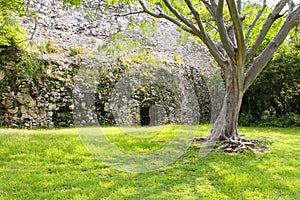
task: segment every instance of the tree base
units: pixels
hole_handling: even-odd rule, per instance
[[[256,139],[241,138],[237,139],[239,140],[234,140],[230,138],[225,140],[219,141],[216,142],[213,147],[216,151],[222,151],[226,153],[242,153],[246,150],[249,150],[256,154],[256,152],[264,152],[268,150],[269,148],[261,144],[265,141],[255,140]],[[195,137],[193,140],[194,148],[199,149],[204,145],[208,144],[209,142],[210,141],[206,138],[199,138]]]

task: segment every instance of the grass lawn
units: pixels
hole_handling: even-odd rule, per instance
[[[264,136],[273,142],[268,152],[255,154],[248,152],[241,154],[227,154],[220,152],[212,152],[203,157],[199,157],[199,151],[191,148],[183,155],[173,163],[163,167],[158,170],[146,173],[138,173],[119,171],[97,160],[86,148],[78,134],[76,129],[34,130],[0,129],[0,199],[107,199],[214,199],[218,200],[233,199],[239,200],[248,199],[269,200],[288,199],[296,200],[300,199],[300,128],[245,128],[241,127],[240,132],[249,138],[260,139]],[[129,151],[141,152],[161,149],[170,138],[170,131],[164,131],[158,135],[159,139],[154,136],[148,139],[134,139],[124,136],[114,128],[104,128],[106,135],[119,146]],[[198,136],[204,136],[207,132],[208,126],[200,126]]]

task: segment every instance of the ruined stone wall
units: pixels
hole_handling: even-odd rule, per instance
[[[100,63],[96,59],[84,57],[79,57],[69,63],[65,63],[54,61],[42,60],[44,73],[39,77],[31,76],[26,76],[22,72],[15,70],[6,68],[6,74],[1,81],[9,83],[2,87],[0,94],[0,124],[11,127],[25,127],[29,128],[40,127],[55,127],[79,125],[115,124],[115,118],[114,113],[123,111],[122,109],[116,110],[113,105],[115,100],[112,94],[115,90],[116,85],[122,76],[132,69],[128,68],[128,64],[119,61],[108,66],[108,63]],[[148,83],[140,88],[136,88],[130,96],[131,98],[130,104],[124,105],[129,107],[130,112],[128,121],[133,121],[134,123],[128,125],[140,125],[140,111],[143,101],[149,99],[153,100],[157,105],[161,105],[166,115],[163,123],[181,123],[180,106],[177,97],[172,90],[158,85],[154,81]],[[177,65],[173,65],[174,70],[181,71],[183,75],[192,87],[198,102],[200,117],[203,120],[210,120],[210,99],[209,92],[201,75],[197,69],[193,67]],[[89,69],[95,70],[93,72],[97,74],[91,82],[96,85],[92,89],[87,87],[76,91],[78,84],[78,71]],[[86,86],[90,80],[89,74],[86,79],[80,81]],[[74,121],[74,113],[76,116],[76,124]],[[74,97],[74,92],[78,93]],[[76,108],[77,112],[73,113]]]
[[[113,108],[112,92],[120,77],[129,70],[127,61],[130,57],[126,48],[126,40],[145,42],[140,46],[135,46],[130,51],[138,54],[144,49],[151,53],[153,59],[159,60],[175,70],[174,74],[179,73],[189,81],[197,97],[200,119],[209,121],[210,115],[210,97],[203,76],[214,72],[212,68],[211,60],[203,48],[192,40],[186,40],[182,42],[181,33],[176,31],[176,27],[163,21],[158,21],[156,29],[152,31],[148,30],[146,37],[143,31],[135,28],[125,33],[126,37],[121,39],[123,52],[112,53],[113,58],[103,52],[99,51],[99,45],[103,47],[107,44],[113,49],[115,44],[109,36],[115,33],[124,31],[131,22],[140,26],[148,17],[144,15],[126,15],[129,10],[122,5],[107,6],[104,1],[97,1],[87,0],[77,7],[63,4],[58,0],[33,0],[27,1],[29,11],[35,11],[36,15],[33,19],[30,15],[20,20],[28,32],[29,43],[27,50],[34,61],[27,61],[28,57],[18,56],[18,60],[11,59],[9,55],[2,55],[0,62],[0,124],[12,127],[46,127],[79,125],[114,124],[115,118]],[[140,105],[146,99],[150,99],[163,106],[167,118],[166,123],[180,123],[180,118],[178,100],[170,90],[159,89],[150,83],[147,87],[135,89],[129,104],[130,109],[129,120],[136,124],[140,124]],[[98,75],[92,84],[95,89],[82,91],[78,89],[76,84],[81,83],[85,85],[90,82],[77,76],[79,71],[89,68],[95,72],[99,71]],[[142,58],[138,63],[131,61],[132,65],[150,61]],[[74,123],[74,112],[77,117]]]

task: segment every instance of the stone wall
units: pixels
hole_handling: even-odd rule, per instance
[[[157,26],[154,31],[151,27],[145,32],[135,28],[129,30],[125,29],[132,21],[139,26],[148,19],[144,14],[128,15],[129,10],[123,5],[107,6],[104,0],[98,1],[87,0],[77,7],[63,4],[58,0],[32,0],[27,2],[29,11],[35,11],[36,17],[27,16],[20,21],[28,32],[29,43],[27,50],[31,56],[16,55],[17,59],[12,59],[13,55],[5,54],[1,55],[0,64],[0,124],[12,127],[46,127],[79,125],[114,124],[120,119],[132,125],[141,123],[140,112],[142,103],[146,100],[151,100],[161,112],[161,123],[178,123],[183,121],[179,118],[182,112],[180,102],[172,90],[162,87],[151,81],[139,88],[135,88],[130,97],[117,99],[124,99],[124,106],[117,109],[113,94],[118,81],[135,67],[148,63],[148,58],[139,58],[138,62],[132,60],[128,63],[131,58],[130,53],[135,53],[135,58],[144,53],[145,48],[152,56],[150,62],[157,60],[156,64],[160,67],[171,69],[173,74],[179,74],[187,79],[197,99],[200,120],[209,120],[211,111],[209,91],[203,78],[207,75],[214,73],[213,66],[210,58],[202,47],[193,40],[186,39],[182,40],[181,35],[174,26],[164,21],[157,21]],[[98,50],[99,45],[103,47],[107,46],[114,49],[116,42],[122,46],[121,52],[112,53],[113,58],[105,53],[105,47],[102,52]],[[140,46],[135,44],[133,49],[127,50],[126,41],[144,41]],[[123,30],[126,36],[117,41],[112,40],[110,35],[122,32]],[[138,78],[128,81],[128,83],[139,82]],[[84,73],[89,77],[80,77]],[[126,116],[127,120],[117,116]],[[124,107],[128,107],[130,111],[126,111]],[[132,11],[139,8],[131,7]],[[118,110],[117,114],[114,110]]]
[[[29,128],[40,127],[83,125],[110,124],[115,124],[119,114],[121,115],[122,109],[114,107],[117,98],[112,93],[116,91],[116,86],[124,74],[131,70],[134,63],[130,64],[119,61],[110,64],[106,63],[101,63],[96,59],[85,57],[79,57],[68,63],[50,60],[42,60],[44,73],[39,77],[30,76],[25,76],[24,73],[13,68],[5,67],[6,71],[2,82],[7,82],[8,84],[2,88],[0,95],[0,124],[11,127],[25,127]],[[176,95],[172,89],[156,84],[155,81],[149,81],[141,87],[135,88],[130,95],[130,102],[124,106],[128,107],[130,111],[129,115],[124,114],[120,117],[129,117],[127,121],[132,123],[126,125],[140,125],[140,111],[142,104],[145,100],[151,100],[162,107],[165,117],[161,123],[181,123],[180,114],[180,103]],[[208,90],[201,74],[196,68],[173,63],[166,66],[182,74],[191,86],[196,95],[199,108],[199,112],[201,120],[209,120],[210,116],[210,98]],[[88,76],[78,82],[79,74],[83,69]],[[87,73],[88,69],[92,69],[92,76]],[[90,81],[93,87],[87,86]],[[76,115],[76,124],[74,121],[74,115]],[[139,81],[139,77],[136,77],[136,81]],[[82,88],[78,83],[83,84]],[[120,96],[119,99],[125,98]],[[76,113],[73,109],[77,109]]]
[[[191,66],[184,66],[175,62],[160,64],[158,63],[149,65],[144,63],[140,64],[134,63],[131,64],[120,62],[102,71],[97,89],[98,94],[96,106],[97,114],[101,123],[110,123],[116,120],[119,125],[141,125],[141,108],[145,101],[153,102],[160,113],[160,117],[165,117],[157,123],[183,123],[185,119],[181,119],[182,117],[191,118],[208,121],[211,115],[211,102],[209,92],[203,76],[199,69]],[[183,115],[183,107],[188,107],[198,112],[188,117]],[[191,101],[194,100],[194,105],[190,105],[183,100]],[[179,88],[183,85],[189,89]]]
[[[64,126],[72,124],[72,113],[70,113],[72,106],[72,80],[75,74],[77,67],[76,63],[63,63],[58,60],[54,61],[50,60],[39,60],[40,69],[40,73],[29,74],[26,70],[28,63],[23,65],[19,66],[21,61],[10,61],[1,66],[1,70],[4,72],[4,76],[2,80],[0,96],[0,124],[1,124],[13,127],[31,127]]]

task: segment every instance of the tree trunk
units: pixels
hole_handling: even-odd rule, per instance
[[[229,140],[227,139],[239,140],[240,136],[237,130],[239,114],[240,109],[244,92],[244,84],[243,67],[233,66],[231,71],[225,75],[226,81],[226,86],[225,95],[222,107],[220,112],[214,124],[210,134],[207,137],[208,140]]]

